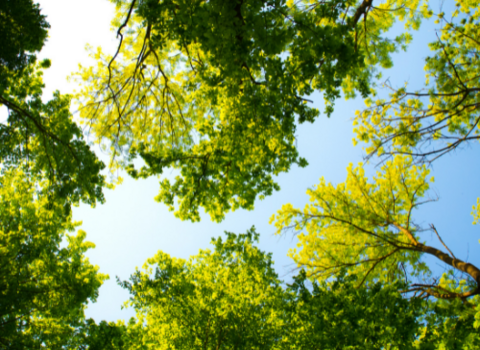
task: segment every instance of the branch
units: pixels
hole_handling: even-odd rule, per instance
[[[480,269],[473,265],[456,258],[452,257],[438,249],[418,242],[410,231],[395,223],[392,224],[407,236],[414,246],[414,250],[432,255],[438,259],[456,269],[466,273],[472,277],[477,284],[476,288],[470,291],[463,293],[440,294],[432,290],[426,290],[427,293],[435,297],[445,299],[459,298],[464,299],[475,295],[480,294]]]
[[[434,225],[432,224],[430,224],[430,226],[436,234],[439,240],[442,244],[448,251],[453,258],[456,259],[456,258],[450,249],[446,245],[443,241],[436,229]]]
[[[38,130],[43,134],[58,142],[69,149],[72,155],[78,163],[81,163],[74,151],[72,149],[70,143],[64,141],[59,138],[54,134],[45,129],[43,125],[31,114],[26,110],[19,106],[15,103],[6,99],[0,95],[0,103],[4,105],[8,108],[16,112],[21,119],[25,119],[22,117],[25,117],[34,123]]]
[[[133,11],[134,5],[135,7],[136,0],[133,0],[130,6],[129,11],[127,15],[127,17],[125,21],[119,28],[117,32],[117,37],[120,36],[120,41],[119,45],[115,54],[112,58],[108,65],[109,75],[109,80],[107,85],[110,85],[111,75],[112,77],[111,70],[111,66],[114,60],[115,60],[119,53],[123,42],[123,35],[121,32],[124,27],[126,27]]]
[[[463,300],[470,297],[480,294],[480,286],[478,286],[473,290],[461,293],[452,292],[442,287],[437,285],[419,284],[412,284],[413,287],[418,287],[419,289],[415,288],[409,291],[417,290],[421,290],[432,296],[436,298],[443,299],[454,299],[458,298]],[[435,290],[435,289],[443,291],[443,293]]]
[[[409,239],[413,246],[417,247],[417,246],[421,244],[421,243],[418,242],[412,233],[408,230],[404,228],[397,223],[393,222],[392,224],[405,235]]]
[[[381,257],[376,259],[372,259],[372,260],[376,260],[374,263],[364,276],[362,280],[357,287],[358,288],[362,286],[368,276],[378,264],[379,263],[395,253],[400,250],[400,248],[396,248],[387,254]]]
[[[311,103],[313,103],[313,101],[308,99],[303,98],[299,96],[295,96],[295,98],[300,99],[298,100],[305,101]]]
[[[362,15],[366,14],[368,8],[372,6],[372,4],[373,0],[364,0],[362,4],[358,7],[353,17],[352,18],[352,23],[355,27],[359,20]]]

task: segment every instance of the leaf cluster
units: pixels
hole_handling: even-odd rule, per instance
[[[251,244],[258,239],[258,234],[252,229],[242,236],[228,233],[225,242],[220,238],[211,242],[215,247],[214,251],[202,250],[188,261],[173,258],[160,251],[144,265],[144,271],[138,271],[132,275],[130,281],[121,282],[122,286],[130,291],[131,297],[129,304],[135,308],[138,320],[137,327],[143,326],[142,346],[164,349],[174,348],[207,349],[255,349],[276,348],[275,344],[284,324],[280,313],[283,293],[277,276],[272,266],[271,257]]]
[[[128,304],[134,306],[137,312],[136,320],[131,320],[126,329],[130,335],[128,349],[145,349],[149,348],[168,349],[186,348],[195,349],[410,349],[468,348],[478,346],[478,337],[472,327],[473,313],[465,314],[465,306],[460,302],[452,304],[428,302],[421,298],[405,298],[398,290],[407,286],[398,280],[390,283],[371,282],[358,286],[360,276],[347,274],[345,269],[339,272],[335,281],[310,282],[305,271],[301,269],[290,285],[283,285],[272,269],[270,255],[262,252],[253,245],[259,237],[252,229],[240,236],[228,233],[225,242],[220,239],[212,240],[214,251],[202,250],[188,261],[173,258],[162,252],[147,261],[142,272],[137,270],[128,281],[119,282],[130,291],[131,298]]]
[[[71,98],[69,95],[61,95],[57,90],[51,100],[46,103],[42,102],[42,94],[44,86],[42,79],[43,69],[50,67],[50,62],[46,60],[37,64],[29,64],[20,72],[11,71],[6,74],[5,85],[0,95],[0,103],[8,108],[8,117],[5,123],[0,126],[0,160],[4,169],[20,167],[28,174],[48,179],[45,190],[58,200],[63,201],[68,216],[71,205],[81,201],[93,205],[98,201],[104,202],[102,189],[105,185],[105,177],[99,173],[105,166],[96,156],[84,140],[82,131],[73,120],[69,110]]]
[[[279,188],[273,177],[295,165],[305,167],[308,163],[297,154],[295,133],[298,123],[313,122],[320,114],[307,97],[317,91],[322,93],[326,103],[326,115],[332,114],[334,101],[343,93],[352,98],[357,91],[366,97],[370,93],[371,81],[377,67],[391,67],[390,55],[409,41],[409,35],[403,34],[392,40],[385,35],[397,18],[405,21],[408,30],[418,28],[422,15],[416,11],[420,1],[389,1],[375,8],[370,1],[300,1],[295,4],[281,0],[195,1],[173,0],[151,1],[119,1],[114,25],[121,40],[117,51],[112,57],[96,51],[97,67],[81,68],[76,77],[83,83],[83,91],[77,96],[82,106],[81,116],[98,142],[110,153],[112,169],[123,168],[135,178],[162,174],[165,167],[178,169],[180,174],[173,180],[162,179],[157,200],[167,204],[179,218],[198,221],[200,206],[216,221],[222,220],[226,212],[240,208],[252,210],[256,198],[263,198]],[[139,170],[134,168],[134,158],[144,159],[144,166]]]
[[[380,155],[407,154],[422,160],[432,161],[470,141],[480,140],[479,118],[479,80],[480,74],[478,59],[480,43],[479,1],[455,1],[456,7],[449,20],[444,13],[436,14],[436,21],[440,26],[436,33],[437,40],[429,44],[433,54],[426,58],[424,68],[426,72],[424,89],[414,91],[408,91],[406,86],[396,89],[387,82],[386,86],[392,91],[388,99],[377,99],[373,104],[371,100],[367,100],[367,109],[356,114],[355,121],[356,142],[360,141],[369,144],[366,150],[369,155],[376,154]],[[428,11],[427,16],[433,16],[432,12]]]
[[[51,202],[47,196],[37,190],[37,183],[31,177],[20,170],[12,170],[3,172],[1,179],[0,197],[0,349],[45,348],[56,348],[67,343],[82,319],[87,300],[95,301],[98,295],[98,289],[107,276],[97,272],[99,267],[91,265],[84,253],[95,245],[85,241],[85,232],[80,230],[77,235],[67,235],[79,225],[71,221],[71,217],[65,217],[63,206],[57,202]],[[63,248],[59,247],[63,239],[67,243]]]
[[[40,13],[39,5],[34,3],[33,0],[5,0],[0,3],[0,46],[2,49],[0,53],[0,87],[3,82],[3,75],[6,70],[20,71],[27,65],[34,62],[36,58],[34,53],[41,50],[47,37],[47,31],[50,26],[46,20],[45,16]]]
[[[96,300],[99,287],[108,276],[98,272],[98,267],[90,264],[84,253],[95,245],[85,240],[86,233],[80,230],[76,235],[70,235],[80,224],[72,221],[71,206],[82,201],[91,205],[104,200],[102,189],[106,185],[104,176],[99,173],[104,167],[83,139],[83,133],[73,120],[69,110],[71,97],[55,92],[53,98],[45,103],[42,99],[43,86],[42,71],[50,66],[50,60],[45,60],[37,63],[35,53],[41,49],[46,38],[48,25],[38,6],[30,0],[6,1],[0,2],[0,106],[6,107],[9,116],[0,126],[0,349],[73,349],[77,347],[77,335],[84,322],[84,312],[87,302]]]
[[[310,202],[303,210],[295,209],[289,204],[283,206],[276,216],[272,217],[279,231],[289,227],[302,233],[298,235],[298,246],[301,250],[293,249],[289,254],[300,266],[306,266],[309,274],[323,280],[336,276],[343,269],[348,267],[350,273],[359,276],[360,282],[380,280],[386,282],[406,277],[401,264],[406,264],[413,268],[410,272],[416,275],[428,272],[426,266],[420,262],[420,255],[411,242],[416,242],[416,227],[412,221],[412,211],[424,202],[422,198],[429,187],[428,170],[425,166],[414,166],[409,158],[396,157],[393,161],[388,161],[370,182],[366,176],[362,164],[355,168],[350,164],[346,181],[335,187],[322,178],[317,186],[308,191]],[[404,234],[402,228],[411,232],[411,236]]]

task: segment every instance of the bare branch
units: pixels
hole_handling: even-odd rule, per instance
[[[442,244],[447,250],[454,259],[456,259],[456,258],[452,252],[444,242],[440,236],[437,230],[433,224],[430,224],[430,226],[432,229],[436,234],[439,240]]]

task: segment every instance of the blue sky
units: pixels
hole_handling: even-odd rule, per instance
[[[286,202],[302,208],[307,201],[306,189],[318,183],[320,176],[335,184],[345,181],[347,164],[362,161],[362,146],[352,147],[352,118],[356,109],[363,109],[363,100],[337,101],[335,111],[331,118],[322,116],[313,124],[302,124],[297,131],[299,153],[311,163],[304,169],[294,168],[288,173],[278,176],[281,191],[257,203],[253,211],[240,210],[229,214],[221,224],[212,223],[207,215],[200,223],[181,222],[163,205],[152,200],[159,190],[159,180],[155,178],[136,181],[124,176],[124,183],[113,191],[106,189],[106,203],[93,208],[83,205],[74,209],[74,220],[83,221],[82,229],[87,232],[87,239],[95,243],[97,247],[88,253],[91,262],[99,266],[101,272],[109,274],[111,278],[101,287],[98,302],[89,306],[86,315],[99,320],[127,319],[134,314],[132,310],[120,310],[121,305],[128,297],[128,293],[116,285],[115,276],[125,279],[160,249],[176,257],[186,258],[197,253],[199,249],[207,248],[212,237],[217,237],[225,231],[242,233],[254,225],[261,234],[260,248],[273,254],[276,269],[281,278],[288,281],[295,267],[287,255],[288,249],[297,245],[293,236],[274,236],[275,228],[268,224],[270,217]],[[425,205],[415,213],[416,222],[427,226],[434,223],[442,237],[458,257],[480,265],[479,241],[480,225],[472,226],[471,208],[480,194],[479,173],[480,175],[479,143],[469,145],[434,162],[432,173],[436,179],[431,195],[440,198],[437,202]],[[105,52],[114,52],[118,43],[109,27],[114,8],[107,0],[39,0],[40,5],[51,26],[48,42],[39,57],[52,59],[52,66],[45,75],[46,88],[45,99],[56,89],[64,93],[72,92],[76,85],[67,82],[66,77],[78,69],[78,63],[85,65],[91,64],[84,47],[88,43],[93,47],[102,46]],[[434,38],[433,24],[429,23],[414,35],[414,40],[408,52],[396,54],[394,62],[395,67],[383,74],[395,86],[402,86],[406,80],[413,87],[421,87],[423,79],[423,61],[428,52],[427,42]],[[427,233],[421,238],[435,246],[441,247],[434,235]],[[317,108],[323,109],[321,99],[314,95]],[[433,263],[436,271],[441,272],[443,267]],[[99,153],[99,157],[106,161],[107,157]]]

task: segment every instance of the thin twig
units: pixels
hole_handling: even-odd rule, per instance
[[[456,258],[452,252],[444,242],[440,236],[437,230],[433,224],[430,224],[430,226],[432,229],[436,234],[439,240],[442,244],[448,251],[453,258],[456,259]]]

